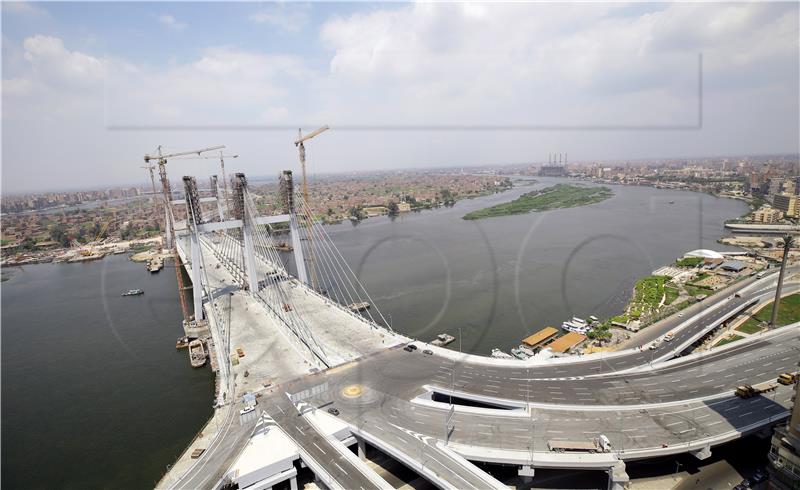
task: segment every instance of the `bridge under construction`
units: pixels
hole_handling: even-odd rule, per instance
[[[321,224],[315,221],[304,193],[296,191],[291,171],[284,171],[279,178],[280,215],[261,216],[258,210],[262,196],[251,193],[246,176],[237,172],[230,181],[231,192],[212,177],[210,189],[200,189],[194,176],[183,177],[182,198],[176,200],[165,174],[166,154],[154,157],[161,169],[167,237],[192,282],[192,297],[182,305],[186,335],[205,338],[215,361],[217,381],[214,415],[158,485],[162,488],[268,488],[286,481],[295,489],[298,469],[307,468],[328,488],[393,488],[364,461],[367,446],[376,447],[440,488],[499,488],[505,486],[474,463],[487,462],[514,466],[521,477],[532,477],[537,468],[594,469],[607,471],[609,488],[622,488],[627,481],[626,461],[683,453],[706,459],[715,446],[779,423],[788,417],[795,386],[780,386],[763,395],[745,399],[734,395],[737,386],[774,380],[780,373],[797,370],[800,322],[707,352],[679,355],[705,334],[754,305],[767,302],[775,292],[777,274],[744,280],[656,327],[675,332],[674,339],[651,351],[638,349],[552,359],[523,361],[468,355],[417,342],[392,330]],[[593,441],[606,439],[609,446],[593,451],[553,451],[568,441]],[[282,250],[280,244],[288,240],[292,254]],[[797,284],[786,284],[785,292],[797,291]]]

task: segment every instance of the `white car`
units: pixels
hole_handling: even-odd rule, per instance
[[[255,411],[255,406],[247,406],[241,410],[240,411],[240,415],[245,415],[254,411]]]

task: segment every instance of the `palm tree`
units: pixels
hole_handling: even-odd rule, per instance
[[[776,290],[775,299],[773,303],[770,325],[773,328],[777,327],[777,317],[781,295],[785,269],[787,263],[790,250],[794,244],[794,237],[788,234],[782,238],[783,255]]]

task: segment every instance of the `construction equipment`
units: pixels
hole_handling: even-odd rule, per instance
[[[313,244],[313,233],[310,231],[313,224],[313,217],[311,213],[310,203],[308,193],[306,170],[306,158],[304,142],[311,139],[329,129],[329,126],[325,125],[309,133],[304,136],[301,129],[298,129],[298,138],[294,143],[298,149],[303,181],[302,184],[303,198],[306,208],[304,213],[302,213],[305,218],[306,224],[306,229],[309,230],[307,237],[309,244],[309,259],[311,274],[312,288],[316,290],[316,272],[314,264],[315,260],[315,256]]]
[[[796,383],[800,377],[800,372],[794,371],[796,372],[789,372],[780,374],[777,379],[777,382],[784,385],[790,385]]]
[[[176,158],[179,160],[192,159],[212,159],[219,158],[220,162],[221,171],[223,182],[223,197],[224,201],[228,206],[228,190],[227,183],[228,183],[225,170],[224,159],[227,158],[237,158],[240,156],[238,154],[228,155],[223,155],[223,153],[220,149],[219,156],[196,156],[180,158]]]
[[[169,242],[174,232],[174,219],[171,209],[171,193],[170,184],[166,172],[166,166],[168,159],[175,157],[193,155],[201,156],[203,152],[225,149],[224,145],[217,146],[195,150],[186,151],[167,154],[163,154],[161,144],[157,149],[158,154],[153,156],[145,154],[144,158],[145,164],[150,164],[150,160],[155,160],[158,166],[162,189],[165,213],[165,230],[167,238],[166,242]],[[190,320],[190,316],[186,299],[183,292],[184,288],[183,278],[180,269],[181,261],[175,244],[165,243],[166,247],[172,245],[172,249],[176,267],[175,266],[177,280],[179,289],[179,295],[184,322],[188,324]],[[200,285],[195,285],[195,287],[200,287]]]
[[[155,201],[157,192],[155,187],[154,170],[157,167],[154,165],[148,165],[139,167],[145,169],[149,170],[149,171],[152,187],[153,200]]]
[[[757,395],[776,390],[778,386],[778,384],[774,382],[764,382],[759,384],[751,385],[743,385],[736,388],[735,395],[739,397],[747,399]]]
[[[107,230],[110,224],[110,221],[108,221],[103,224],[96,235],[93,241],[93,242],[97,242]]]

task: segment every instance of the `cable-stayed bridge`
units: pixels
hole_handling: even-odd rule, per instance
[[[472,463],[477,461],[514,465],[523,477],[532,476],[536,468],[582,468],[608,471],[610,487],[621,487],[627,480],[624,461],[687,452],[707,458],[713,446],[763,429],[786,418],[794,389],[782,386],[766,395],[744,400],[732,395],[737,385],[767,381],[796,368],[800,343],[797,324],[701,354],[675,357],[707,332],[774,294],[776,274],[746,280],[686,310],[685,316],[667,319],[658,328],[675,331],[675,339],[652,351],[639,349],[543,361],[501,360],[462,354],[414,342],[418,349],[410,352],[397,348],[412,341],[391,330],[368,293],[294,187],[290,171],[282,173],[280,187],[281,215],[261,216],[258,212],[260,197],[251,193],[245,175],[234,175],[230,196],[214,180],[205,197],[193,177],[184,177],[184,198],[170,203],[169,212],[186,219],[173,220],[175,246],[192,281],[192,315],[187,319],[186,329],[207,334],[216,360],[218,383],[214,418],[158,485],[173,488],[218,488],[231,483],[243,488],[267,488],[282,481],[295,482],[300,460],[328,488],[389,488],[388,483],[346,446],[356,445],[361,456],[368,446],[378,448],[441,488],[497,488],[503,484]],[[549,441],[597,439],[601,434],[611,441],[611,451],[560,453],[549,450]],[[241,415],[246,393],[257,396],[256,410]],[[798,290],[796,284],[786,284],[786,293]],[[325,408],[336,408],[338,415],[328,413]],[[202,448],[198,459],[189,455]]]

